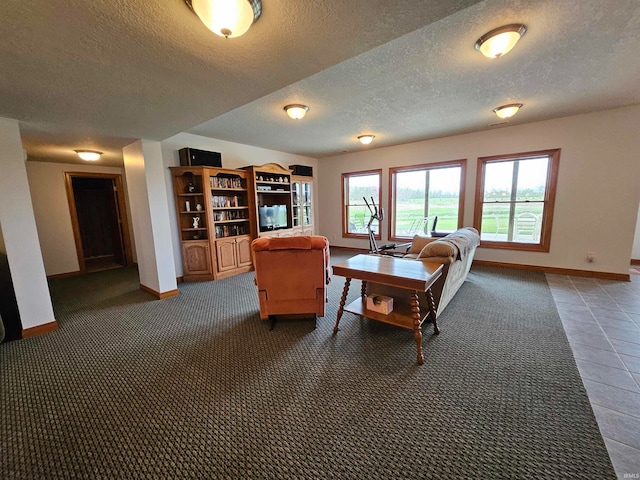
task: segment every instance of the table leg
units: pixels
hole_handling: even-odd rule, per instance
[[[434,334],[439,334],[440,332],[439,328],[437,324],[436,313],[435,303],[433,295],[431,289],[429,288],[426,293],[430,315],[433,323],[434,329]]]
[[[351,280],[351,278],[346,278],[339,307],[337,314],[336,322],[332,333],[336,334],[338,330],[339,322],[344,311],[344,308],[346,301]]]
[[[422,351],[422,335],[420,323],[421,323],[419,301],[417,292],[413,292],[411,299],[411,306],[412,316],[414,323],[414,338],[416,342],[417,350],[417,363],[421,366],[424,362]]]
[[[364,298],[366,297],[367,283],[367,282],[363,280],[362,282],[361,291],[361,297]]]

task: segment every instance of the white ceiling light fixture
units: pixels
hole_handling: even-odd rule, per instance
[[[371,134],[367,134],[365,135],[361,135],[357,137],[360,142],[364,145],[368,145],[372,143],[372,142],[375,137],[376,136]]]
[[[75,151],[79,157],[83,160],[88,161],[95,161],[99,160],[103,152],[96,151],[90,150],[75,150]]]
[[[522,24],[509,24],[495,29],[483,35],[475,44],[475,48],[488,58],[498,58],[509,52],[517,43],[527,30],[526,26]]]
[[[261,15],[262,11],[262,7],[261,0],[184,0],[191,10],[198,16],[205,26],[218,35],[228,38],[238,37],[246,33],[253,23],[257,21]]]
[[[309,107],[305,105],[299,104],[291,104],[284,107],[284,109],[289,117],[295,120],[302,119],[306,114],[309,109]]]
[[[498,107],[492,110],[499,117],[503,119],[511,118],[516,114],[523,105],[524,104],[519,103],[509,104]]]

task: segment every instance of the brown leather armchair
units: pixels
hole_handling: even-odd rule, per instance
[[[253,240],[251,244],[255,271],[255,282],[258,288],[260,318],[275,320],[275,315],[311,315],[323,317],[325,313],[325,304],[327,300],[327,285],[330,280],[329,262],[330,258],[328,239],[322,236],[298,236],[278,238],[264,237]]]

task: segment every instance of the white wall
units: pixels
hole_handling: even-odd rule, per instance
[[[2,253],[6,254],[6,246],[5,248],[4,240],[2,234],[2,229],[0,225],[0,253]]]
[[[635,235],[632,250],[631,258],[635,260],[640,260],[640,208],[638,212],[636,224],[635,229]]]
[[[3,241],[6,251],[23,330],[55,321],[39,243],[26,169],[18,122],[14,120],[0,118],[0,222],[3,232]]]
[[[80,172],[118,174],[122,175],[125,192],[125,199],[128,204],[126,197],[126,183],[123,169],[114,167],[101,167],[97,165],[66,164],[28,161],[26,166],[36,222],[45,267],[46,275],[54,275],[79,271],[78,258],[72,229],[71,218],[65,185],[65,172]]]
[[[250,165],[262,165],[268,163],[276,163],[286,168],[294,164],[312,166],[317,180],[318,161],[314,158],[297,155],[256,147],[204,137],[186,133],[182,133],[162,141],[162,150],[163,162],[166,170],[165,179],[170,212],[176,212],[171,174],[168,167],[179,166],[179,150],[186,147],[222,153],[222,168],[236,169]],[[181,260],[181,253],[178,224],[174,214],[170,216],[175,267],[177,275],[182,276],[183,272]],[[313,192],[314,200],[314,205],[318,205],[318,189],[316,180],[316,187]],[[316,226],[319,221],[319,210],[317,207],[313,213]]]
[[[320,198],[323,214],[320,224],[320,233],[328,237],[331,244],[366,249],[369,241],[341,238],[341,173],[383,168],[383,205],[388,211],[388,168],[393,167],[466,158],[468,162],[465,195],[464,225],[473,225],[477,157],[524,152],[561,147],[558,183],[550,253],[523,252],[482,248],[478,250],[476,258],[490,261],[628,274],[640,198],[640,105],[606,111],[505,128],[353,153],[322,159],[319,170]],[[385,219],[382,230],[383,244],[388,238],[388,224]],[[587,251],[596,253],[595,263],[586,263]]]
[[[171,235],[169,219],[172,215],[167,209],[168,202],[162,160],[161,146],[159,142],[139,140],[123,148],[123,155],[128,183],[128,189],[136,247],[138,254],[138,268],[140,284],[160,294],[177,291],[176,275],[171,247]]]

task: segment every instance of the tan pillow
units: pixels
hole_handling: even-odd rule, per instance
[[[437,239],[420,235],[415,235],[412,240],[412,244],[407,253],[411,254],[412,253],[417,253],[421,252],[424,246]]]
[[[420,252],[418,258],[439,257],[446,257],[455,256],[457,252],[454,246],[446,242],[440,241],[435,241],[424,246],[424,247]]]

